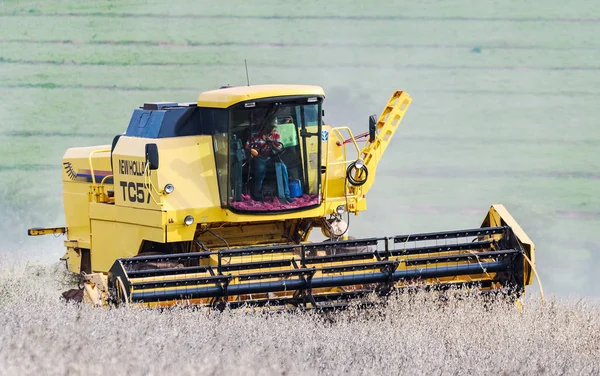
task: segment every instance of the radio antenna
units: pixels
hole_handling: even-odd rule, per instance
[[[245,58],[244,62],[245,60],[245,65],[247,80],[247,85],[250,86],[249,80],[248,69],[247,65],[247,61]]]

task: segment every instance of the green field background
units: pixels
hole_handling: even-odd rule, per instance
[[[246,82],[244,59],[248,60],[250,80],[252,84],[293,83],[321,85],[326,91],[325,118],[330,125],[350,125],[355,132],[366,131],[368,115],[380,112],[394,90],[406,90],[414,101],[378,168],[376,183],[369,193],[368,211],[351,219],[351,234],[358,237],[478,227],[491,204],[503,203],[537,245],[537,265],[547,294],[600,297],[600,286],[594,278],[600,270],[600,133],[598,123],[600,92],[600,8],[595,2],[447,1],[442,2],[328,1],[283,2],[279,1],[30,1],[0,0],[0,229],[4,238],[0,251],[30,253],[40,247],[53,261],[62,255],[62,239],[28,239],[25,235],[27,227],[62,225],[61,158],[66,148],[109,143],[114,135],[124,131],[133,109],[148,101],[195,101],[199,93],[225,84],[242,85]]]

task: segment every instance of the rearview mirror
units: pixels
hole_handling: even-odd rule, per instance
[[[377,123],[377,118],[375,114],[374,114],[369,117],[369,142],[374,142],[375,138],[376,127]]]
[[[157,144],[152,143],[154,144],[146,144],[145,146],[146,162],[149,166],[150,171],[151,170],[155,170],[159,168],[159,158]]]
[[[303,137],[308,137],[319,136],[319,133],[313,133],[309,132],[305,129],[301,129],[300,132],[300,136]]]

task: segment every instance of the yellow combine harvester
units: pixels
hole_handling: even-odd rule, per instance
[[[371,116],[368,132],[355,138],[348,127],[332,127],[322,124],[324,91],[318,86],[284,85],[261,85],[242,87],[227,87],[202,93],[194,103],[148,103],[134,111],[126,132],[115,137],[111,145],[68,149],[63,158],[64,203],[66,228],[29,229],[29,234],[67,233],[65,262],[69,271],[81,274],[84,282],[79,294],[87,302],[97,305],[132,303],[155,307],[188,304],[219,308],[248,306],[309,309],[339,307],[354,301],[364,302],[373,293],[384,296],[392,290],[417,283],[436,288],[477,285],[480,289],[508,291],[518,296],[532,280],[534,245],[502,205],[492,205],[480,228],[363,239],[349,239],[344,217],[366,210],[367,194],[374,181],[377,166],[412,100],[405,92],[395,91],[379,117]],[[309,233],[317,227],[328,239],[322,242],[309,242]],[[357,141],[366,138],[361,149]]]

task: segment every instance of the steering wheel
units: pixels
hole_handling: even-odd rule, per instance
[[[275,157],[279,157],[286,150],[282,142],[278,141],[265,140],[265,143],[260,147],[258,151],[259,155],[262,155],[264,151],[266,151],[267,146],[271,151],[273,156]]]

